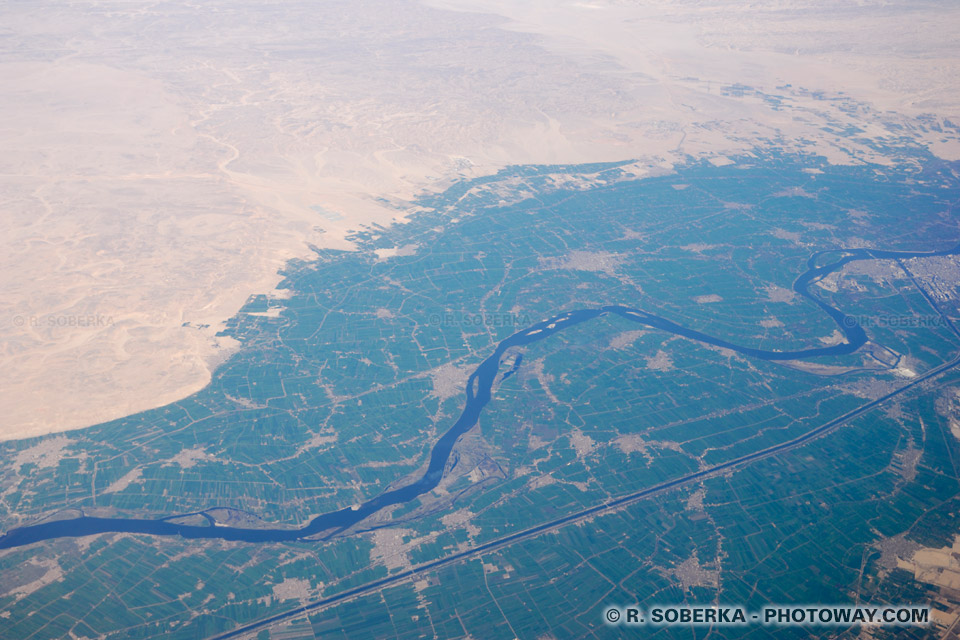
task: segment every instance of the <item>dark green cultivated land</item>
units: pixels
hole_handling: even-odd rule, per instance
[[[228,329],[245,347],[218,369],[208,389],[173,405],[78,432],[0,445],[0,532],[51,517],[166,518],[193,525],[297,527],[319,514],[356,505],[422,475],[432,446],[463,409],[465,377],[515,331],[569,310],[614,305],[633,306],[734,344],[789,351],[827,346],[842,339],[833,320],[812,302],[790,293],[792,284],[818,250],[836,260],[846,247],[935,252],[960,243],[958,169],[915,150],[891,146],[892,166],[830,166],[820,158],[759,150],[723,168],[693,161],[664,176],[636,180],[625,165],[517,167],[422,200],[412,222],[391,230],[367,229],[357,235],[358,253],[317,251],[316,259],[287,266],[288,300],[252,298]],[[946,259],[857,261],[811,288],[824,302],[858,319],[869,341],[855,353],[794,362],[770,362],[649,328],[610,314],[507,352],[481,421],[457,442],[438,488],[329,539],[260,544],[123,534],[49,541],[0,553],[0,638],[196,638],[216,635],[616,499],[790,441],[890,393],[960,356],[960,340],[951,325],[960,304]],[[896,565],[918,546],[945,547],[958,532],[960,441],[950,422],[958,419],[960,375],[947,370],[853,418],[821,438],[719,474],[498,547],[260,633],[262,637],[536,638],[619,637],[601,618],[605,606],[698,603],[765,604],[929,602],[943,595]],[[820,637],[824,630],[753,627],[713,630],[713,637]],[[638,632],[659,637],[708,637],[707,628],[676,627]],[[410,246],[402,255],[378,261],[376,249]],[[934,631],[893,629],[890,637],[926,637]],[[280,305],[279,318],[255,314]],[[859,628],[830,631],[854,639]]]

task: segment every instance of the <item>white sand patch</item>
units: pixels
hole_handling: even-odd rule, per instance
[[[276,289],[272,290],[269,294],[270,299],[275,300],[286,300],[291,299],[294,295],[294,290],[287,288],[282,289]]]
[[[839,275],[837,272],[833,272],[815,282],[817,286],[825,290],[835,293],[839,291]]]
[[[667,572],[673,576],[681,586],[685,590],[695,587],[699,587],[716,588],[719,583],[719,571],[715,569],[708,569],[701,566],[697,557],[694,555]]]
[[[661,441],[657,440],[649,441],[639,434],[623,434],[613,440],[612,444],[620,449],[624,454],[640,453],[649,461],[651,458],[648,451],[653,448],[667,449],[682,452],[683,450],[678,443],[671,441]]]
[[[464,394],[469,377],[472,372],[471,368],[467,366],[459,366],[451,362],[435,368],[429,372],[433,387],[432,394],[442,401],[452,397]]]
[[[571,431],[569,438],[578,458],[583,459],[592,453],[596,446],[594,440],[585,434],[578,428]]]
[[[734,161],[728,157],[724,156],[715,156],[717,157],[710,158],[709,161],[713,166],[717,167],[721,167],[728,166],[734,164]]]
[[[338,441],[338,435],[333,432],[329,433],[315,433],[302,445],[298,448],[298,454],[305,451],[317,449],[329,449],[329,446]]]
[[[768,284],[763,288],[767,295],[767,300],[773,302],[790,302],[794,300],[796,296],[795,292],[789,289],[773,284]]]
[[[705,343],[700,343],[701,347],[715,352],[727,358],[736,359],[741,359],[740,354],[733,350],[728,348]]]
[[[315,589],[308,580],[299,578],[286,578],[280,583],[272,586],[273,597],[278,601],[291,600],[296,600],[305,601],[315,596],[322,587]]]
[[[481,481],[485,476],[483,470],[478,466],[473,468],[467,476],[472,483],[477,483]],[[444,488],[442,483],[436,490],[439,491]]]
[[[792,232],[777,228],[771,231],[771,235],[779,239],[787,240],[794,243],[799,243],[802,235],[798,232]]]
[[[546,440],[542,439],[535,435],[531,435],[529,438],[529,446],[531,450],[536,450],[546,446],[551,442]]]
[[[399,247],[386,248],[376,249],[374,252],[380,262],[389,258],[396,257],[412,256],[416,254],[419,247],[415,244],[410,244]]]
[[[648,370],[663,371],[667,371],[675,369],[673,363],[668,354],[662,350],[658,350],[654,356],[646,358],[646,366]]]
[[[816,222],[801,221],[800,224],[804,227],[811,230],[818,231],[836,231],[838,226],[834,225]]]
[[[898,558],[897,567],[913,572],[916,580],[925,583],[953,590],[960,590],[960,536],[956,536],[951,547],[937,548],[923,548],[916,550],[909,559]]]
[[[802,187],[790,187],[792,188],[785,189],[774,194],[774,197],[796,197],[813,198],[816,196],[808,192]]]
[[[617,437],[613,442],[623,453],[628,454],[639,452],[646,456],[648,444],[641,436],[633,434],[625,434]]]
[[[171,458],[166,461],[163,466],[177,465],[184,469],[191,468],[201,461],[212,461],[216,459],[212,454],[208,454],[202,447],[195,447],[194,448],[184,449]]]
[[[560,401],[554,393],[551,387],[555,380],[555,376],[551,374],[546,373],[544,369],[545,359],[540,358],[533,361],[531,368],[533,375],[536,376],[538,383],[552,404],[559,405]],[[534,436],[530,437],[530,447],[537,448],[544,443]],[[543,443],[535,446],[535,442]]]
[[[821,343],[827,346],[831,346],[840,344],[844,343],[846,339],[844,334],[838,329],[835,329],[830,336],[820,336],[819,339]]]
[[[704,243],[693,243],[677,247],[683,250],[688,251],[700,254],[701,253],[708,250],[714,249],[719,247],[719,245],[710,244]]]
[[[638,339],[648,332],[645,330],[629,330],[617,334],[610,340],[609,347],[612,349],[621,349],[631,345]]]
[[[283,307],[269,307],[266,311],[260,312],[247,312],[247,315],[254,316],[275,318],[280,317]]]
[[[700,487],[689,496],[686,505],[687,510],[698,512],[703,512],[704,508],[703,501],[706,496],[706,492],[704,488]]]
[[[533,490],[559,483],[558,481],[554,476],[547,474],[534,477],[528,483],[529,488]]]
[[[761,327],[768,328],[775,328],[784,326],[782,322],[775,318],[765,318],[759,322]]]
[[[14,458],[12,466],[15,473],[19,472],[22,467],[27,464],[35,464],[39,469],[57,467],[64,456],[66,448],[75,441],[65,436],[57,436],[52,438],[45,439],[33,446],[18,452]]]
[[[404,538],[412,538],[415,532],[411,529],[397,528],[384,528],[373,531],[371,535],[374,546],[370,556],[373,560],[384,565],[389,570],[409,568],[412,564],[408,554],[410,548],[414,545],[414,541],[404,542]]]
[[[481,533],[481,529],[472,523],[472,519],[476,516],[466,508],[445,514],[440,520],[446,527],[453,528],[464,528],[469,537],[473,538],[477,536]]]
[[[119,492],[123,491],[132,484],[139,483],[142,475],[142,469],[138,467],[130,471],[109,485],[102,493],[106,494]]]
[[[720,302],[724,299],[722,297],[716,294],[709,294],[707,295],[694,296],[693,300],[699,304],[707,304]]]
[[[607,252],[574,251],[561,258],[541,258],[540,263],[544,269],[563,269],[593,272],[600,272],[610,275],[615,275],[617,267],[624,259],[618,254]]]

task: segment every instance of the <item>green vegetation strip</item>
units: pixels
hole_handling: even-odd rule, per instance
[[[288,620],[302,614],[321,610],[402,582],[412,577],[493,551],[588,518],[606,513],[668,490],[711,477],[721,472],[795,448],[832,431],[852,419],[860,416],[890,399],[926,381],[936,378],[960,364],[960,356],[934,369],[891,392],[820,426],[790,441],[648,488],[503,537],[400,573],[356,587],[335,595],[306,604],[292,610],[251,623],[229,632],[212,637],[211,640],[225,640],[238,637]]]

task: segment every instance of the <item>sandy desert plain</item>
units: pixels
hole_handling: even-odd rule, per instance
[[[175,401],[204,387],[217,363],[239,346],[215,334],[252,294],[273,292],[285,261],[314,256],[311,246],[352,250],[351,231],[396,223],[417,209],[416,196],[514,164],[635,160],[635,173],[661,172],[693,156],[724,163],[724,157],[770,143],[789,150],[799,143],[836,163],[885,162],[873,150],[823,131],[825,118],[867,129],[869,136],[901,135],[904,126],[942,159],[960,160],[957,138],[914,129],[915,119],[960,122],[960,42],[956,37],[960,6],[951,2],[824,1],[734,2],[432,0],[289,2],[209,1],[204,3],[10,2],[0,6],[0,284],[0,416],[0,439],[16,439],[83,427]],[[735,84],[787,94],[786,108],[725,88]],[[863,106],[854,114],[819,98],[843,94]]]

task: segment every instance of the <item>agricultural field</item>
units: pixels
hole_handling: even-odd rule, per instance
[[[478,552],[252,634],[256,637],[631,637],[631,633],[601,623],[606,605],[673,603],[932,603],[943,625],[959,612],[955,589],[936,563],[960,532],[960,376],[951,369],[960,354],[960,260],[947,256],[853,260],[810,286],[813,296],[857,320],[868,341],[853,353],[769,361],[606,314],[505,351],[479,422],[456,441],[438,486],[402,504],[389,505],[351,526],[283,543],[117,533],[56,538],[0,552],[0,637],[198,638],[210,636],[486,545]],[[760,150],[719,163],[692,161],[641,178],[634,163],[516,167],[421,200],[409,223],[392,228],[368,227],[354,236],[359,252],[316,250],[316,259],[288,264],[280,295],[252,297],[226,331],[244,347],[218,368],[208,388],[175,404],[81,431],[0,444],[0,530],[75,518],[163,519],[194,526],[295,530],[322,514],[358,506],[424,476],[433,447],[463,411],[470,374],[509,336],[567,312],[622,304],[736,345],[772,352],[830,347],[846,340],[835,319],[793,289],[805,270],[841,259],[851,249],[941,252],[960,243],[954,213],[960,181],[956,167],[909,148],[890,147],[891,164],[830,165],[820,156]],[[805,637],[811,630],[753,626],[711,632],[726,637]],[[733,465],[608,509],[591,508],[726,464]],[[707,637],[708,629],[670,627],[651,631],[657,637]],[[875,631],[875,636],[927,637],[943,627]],[[790,441],[834,422],[821,436],[791,447]],[[740,464],[740,459],[778,446],[783,450]],[[545,526],[497,547],[498,539]]]

